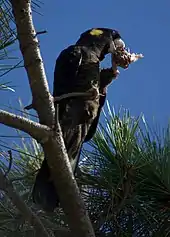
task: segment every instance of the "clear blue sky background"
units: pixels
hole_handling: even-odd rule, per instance
[[[89,28],[96,27],[102,27],[115,28],[119,31],[127,45],[135,52],[143,53],[145,58],[131,65],[128,70],[120,69],[121,73],[118,79],[112,83],[108,91],[108,98],[111,104],[118,108],[122,106],[130,110],[132,115],[138,116],[142,111],[151,125],[153,116],[160,125],[165,127],[168,123],[170,107],[169,102],[170,92],[170,78],[169,74],[170,66],[170,24],[170,0],[164,0],[160,1],[146,0],[138,1],[134,0],[124,1],[116,1],[112,0],[102,1],[98,0],[88,1],[80,1],[76,0],[72,1],[65,0],[59,1],[50,0],[52,1],[45,1],[40,10],[43,16],[33,13],[34,21],[37,31],[45,30],[49,33],[39,36],[41,50],[51,91],[52,91],[54,64],[57,57],[61,50],[70,45],[75,43],[81,33]],[[12,81],[12,84],[16,86],[16,93],[8,92],[0,92],[0,104],[12,104],[16,107],[20,107],[17,102],[19,96],[25,105],[31,102],[31,95],[26,74],[24,69],[18,69],[3,77],[7,81]],[[102,65],[106,67],[111,66],[108,57]]]

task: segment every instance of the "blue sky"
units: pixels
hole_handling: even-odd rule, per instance
[[[128,46],[135,52],[143,53],[145,58],[131,65],[128,70],[120,69],[121,74],[117,80],[113,82],[108,91],[108,100],[117,108],[122,106],[130,110],[132,115],[138,116],[142,111],[151,125],[153,116],[161,126],[166,126],[169,119],[169,112],[170,108],[169,101],[170,79],[169,73],[170,65],[169,59],[170,51],[169,43],[170,41],[170,27],[169,29],[170,16],[169,12],[170,6],[170,0],[157,1],[149,0],[138,1],[134,0],[126,1],[115,1],[111,0],[103,1],[96,0],[90,1],[65,1],[67,0],[57,1],[51,0],[49,5],[45,0],[40,11],[44,16],[33,13],[34,21],[37,31],[45,30],[49,33],[39,36],[41,50],[51,91],[53,82],[53,73],[56,59],[61,50],[70,45],[75,43],[81,33],[89,28],[96,27],[105,27],[117,29]],[[16,86],[16,93],[8,92],[0,92],[0,104],[12,104],[19,109],[18,100],[19,96],[25,105],[31,102],[31,95],[26,74],[24,69],[18,69],[3,77],[7,81],[12,81],[12,84]],[[101,65],[109,68],[110,64],[108,57]]]

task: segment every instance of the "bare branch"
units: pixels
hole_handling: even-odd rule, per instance
[[[102,96],[104,95],[100,94],[99,94],[98,90],[95,88],[93,88],[93,89],[86,92],[73,92],[61,95],[62,96],[54,97],[53,100],[55,102],[59,102],[64,99],[77,97],[86,97],[91,98],[95,97],[94,98],[99,95]],[[34,106],[35,105],[31,104],[27,106],[23,109],[29,110],[34,108]]]
[[[31,15],[31,1],[21,0],[11,0],[14,15],[17,27],[17,32],[21,51],[23,55],[24,60],[24,64],[27,72],[32,93],[33,99],[33,103],[38,114],[39,115],[40,123],[45,124],[52,127],[54,116],[54,107],[52,98],[50,94],[48,84],[46,78],[43,62],[40,52],[39,47],[39,43],[36,35],[37,35],[34,27]]]
[[[45,30],[37,32],[36,33],[36,37],[38,35],[47,33],[47,31]]]
[[[42,141],[48,140],[48,138],[51,132],[51,130],[50,128],[46,126],[30,120],[26,118],[14,114],[1,110],[0,111],[0,123],[23,131],[27,133],[37,140]]]
[[[30,224],[34,226],[37,234],[37,236],[49,237],[48,232],[47,232],[39,218],[34,214],[24,202],[21,198],[16,192],[13,186],[9,181],[4,175],[0,169],[0,189],[4,191],[10,199],[12,202],[14,204],[24,217]]]
[[[49,137],[49,139],[42,144],[43,150],[49,166],[61,203],[68,220],[69,226],[74,237],[94,237],[95,235],[88,215],[80,195],[78,187],[73,175],[71,167],[66,150],[59,123],[56,123],[56,130],[53,135]],[[42,60],[39,49],[39,46],[32,20],[30,0],[11,0],[14,15],[16,23],[19,42],[21,51],[23,55],[25,67],[27,72],[33,97],[33,104],[39,116],[40,123],[48,126],[53,127],[55,119],[55,110],[52,96],[50,95]]]
[[[64,95],[58,97],[54,97],[54,102],[58,102],[64,99],[66,99],[71,97],[75,98],[73,97],[88,97],[90,99],[91,97],[95,97],[100,94],[98,92],[94,87],[94,89],[86,92],[74,92],[66,94],[62,94]]]
[[[25,110],[30,110],[34,108],[33,104],[29,104],[29,105],[24,107]]]
[[[48,161],[48,164],[50,168],[59,199],[64,211],[67,216],[68,223],[70,228],[72,232],[72,236],[79,237],[79,236],[84,237],[95,237],[94,231],[92,226],[87,212],[84,203],[82,199],[75,179],[73,174],[65,147],[60,126],[58,124],[58,130],[56,130],[56,137],[49,139],[46,143],[42,144],[45,155]],[[53,159],[50,158],[53,157]]]

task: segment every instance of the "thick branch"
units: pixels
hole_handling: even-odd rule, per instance
[[[0,111],[0,123],[23,131],[29,134],[30,135],[34,138],[40,141],[47,141],[50,134],[51,131],[49,127],[46,126],[30,120],[26,118],[14,114],[1,110]]]
[[[44,124],[50,127],[52,127],[55,116],[55,112],[52,98],[50,95],[47,83],[43,65],[42,60],[38,46],[38,42],[33,24],[31,15],[30,0],[11,0],[12,5],[16,23],[17,27],[18,38],[20,43],[20,47],[24,58],[25,67],[27,71],[28,76],[33,97],[33,104],[39,116],[40,123]],[[53,136],[55,137],[50,137],[42,146],[49,166],[51,171],[56,188],[63,208],[68,220],[69,226],[74,237],[95,237],[94,232],[90,221],[83,202],[81,199],[79,191],[75,180],[73,176],[69,160],[67,154],[59,125],[58,123],[56,126],[56,131],[60,131]]]
[[[95,236],[90,220],[83,201],[82,201],[78,187],[73,174],[71,168],[67,153],[64,147],[64,142],[61,135],[61,128],[56,132],[56,136],[47,142],[43,144],[43,148],[45,156],[48,160],[48,164],[50,168],[56,189],[62,206],[64,211],[67,216],[69,226],[72,232],[72,236],[77,237],[95,237]]]
[[[4,191],[5,192],[12,202],[17,208],[28,222],[35,227],[36,233],[37,231],[37,236],[49,237],[48,233],[47,232],[39,218],[33,213],[16,192],[13,186],[9,181],[4,175],[0,169],[0,189]]]
[[[52,124],[54,116],[54,107],[51,95],[50,95],[47,81],[43,64],[42,58],[40,53],[38,39],[37,39],[31,15],[31,1],[21,0],[11,0],[14,15],[17,27],[17,35],[19,40],[21,52],[22,52],[24,60],[24,64],[27,72],[32,93],[33,99],[33,103],[38,114],[39,115],[40,123],[45,124],[52,127]]]

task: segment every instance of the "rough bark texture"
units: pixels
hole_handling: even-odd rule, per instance
[[[54,114],[54,107],[52,98],[50,94],[45,72],[42,58],[40,53],[39,44],[38,40],[36,36],[36,32],[33,23],[32,18],[31,5],[30,7],[31,1],[23,0],[11,0],[12,5],[13,9],[13,13],[15,18],[15,22],[17,27],[17,34],[20,46],[20,49],[22,53],[24,61],[24,65],[27,72],[30,85],[33,98],[33,103],[36,110],[39,116],[40,123],[45,124],[51,127],[53,122]]]
[[[82,201],[78,187],[73,174],[71,168],[66,151],[64,147],[64,142],[61,138],[61,130],[59,129],[56,133],[55,138],[53,138],[43,145],[44,152],[48,160],[48,164],[52,172],[52,176],[55,184],[60,201],[65,213],[68,217],[68,223],[72,231],[73,237],[91,237],[95,236],[93,229],[91,225],[90,220],[83,201]],[[57,158],[57,161],[54,159],[49,158],[56,154]]]
[[[51,133],[51,129],[47,126],[34,122],[28,119],[11,113],[1,110],[0,111],[0,123],[4,123],[3,124],[11,127],[17,129],[19,129],[27,133],[33,137],[34,138],[40,141],[44,141],[47,140]]]
[[[50,94],[43,65],[42,59],[40,53],[38,41],[32,20],[31,9],[30,5],[31,1],[27,0],[11,0],[14,15],[17,28],[17,32],[21,51],[23,55],[25,67],[27,72],[33,98],[33,103],[39,117],[40,123],[46,125],[50,128],[52,128],[55,115],[55,111],[52,98]],[[64,211],[67,217],[72,236],[77,237],[94,237],[95,235],[88,215],[86,211],[84,203],[81,199],[78,187],[74,178],[72,172],[68,157],[63,140],[61,130],[59,124],[56,125],[55,131],[48,139],[42,142],[42,146],[54,180],[61,202]],[[9,126],[16,127],[29,133],[29,129],[25,130],[26,126],[19,126],[13,122],[13,118],[11,116],[11,121],[5,123],[1,115],[1,122]],[[24,208],[20,208],[21,212],[23,212]],[[38,228],[36,223],[34,222],[36,228]],[[8,116],[4,114],[4,116]]]

